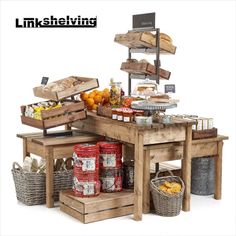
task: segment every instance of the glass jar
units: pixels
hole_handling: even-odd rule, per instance
[[[110,92],[110,103],[112,106],[116,105],[120,105],[121,103],[122,91],[122,83],[120,82],[114,82],[111,78],[110,87],[111,85]]]
[[[123,121],[127,123],[128,122],[132,122],[133,120],[133,111],[130,109],[124,109],[123,112]]]
[[[123,121],[123,110],[120,108],[116,109],[117,111],[117,120],[119,121]]]
[[[117,109],[116,108],[112,108],[112,118],[113,120],[117,120]]]

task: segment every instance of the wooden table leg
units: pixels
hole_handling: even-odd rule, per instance
[[[53,197],[54,187],[53,183],[54,183],[53,177],[54,179],[54,166],[53,151],[52,147],[45,147],[44,158],[45,156],[46,162],[46,205],[48,208],[52,208],[54,205],[54,199]]]
[[[134,175],[134,220],[138,221],[142,220],[142,212],[143,184],[143,135],[136,132],[135,139],[135,145],[134,150],[135,148],[135,152]]]
[[[30,156],[30,154],[27,150],[27,138],[23,138],[23,162],[24,160],[27,156]]]
[[[185,184],[185,190],[183,200],[183,205],[182,209],[185,211],[190,211],[190,203],[191,185],[191,159],[192,151],[191,153],[192,145],[192,126],[190,125],[188,125],[186,129],[186,139],[184,143],[184,156],[182,162],[182,177]]]
[[[149,213],[150,211],[150,158],[150,150],[145,150],[144,153],[144,162],[143,167],[144,165],[143,176],[143,213]]]
[[[218,154],[215,158],[215,190],[214,198],[218,200],[222,199],[221,198],[222,181],[222,151],[223,143],[224,142],[221,141],[217,142],[217,154]]]

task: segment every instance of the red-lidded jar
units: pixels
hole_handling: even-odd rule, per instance
[[[117,120],[117,108],[112,108],[112,118],[113,120]]]
[[[120,108],[115,109],[117,110],[117,120],[119,121],[123,121],[123,110],[124,109]]]
[[[117,168],[122,166],[122,144],[118,142],[110,142],[104,141],[102,142],[98,142],[100,153],[99,161],[100,165],[99,164],[100,168],[112,168],[116,167]]]
[[[128,122],[132,122],[133,120],[133,110],[131,109],[123,109],[123,121],[127,123]]]
[[[100,168],[100,172],[101,190],[103,192],[117,192],[122,191],[122,171],[121,167],[119,168]]]
[[[74,176],[73,183],[73,190],[76,196],[81,197],[86,197],[86,198],[90,197],[94,197],[99,195],[100,193],[101,184],[99,180],[97,181],[82,181],[78,179]]]

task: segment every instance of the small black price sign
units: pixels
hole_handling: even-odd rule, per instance
[[[154,29],[155,27],[155,13],[149,13],[145,14],[133,15],[133,29],[141,29],[150,28]]]
[[[175,84],[166,84],[165,87],[165,93],[175,93]]]
[[[49,77],[42,77],[41,85],[46,85],[49,79]]]

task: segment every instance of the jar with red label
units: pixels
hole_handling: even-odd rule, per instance
[[[128,122],[132,122],[133,120],[133,110],[131,109],[124,109],[123,112],[123,121],[127,123]]]
[[[117,111],[117,120],[119,121],[123,121],[123,109],[122,108],[118,108]]]
[[[117,120],[117,108],[112,108],[112,118],[113,120]]]

